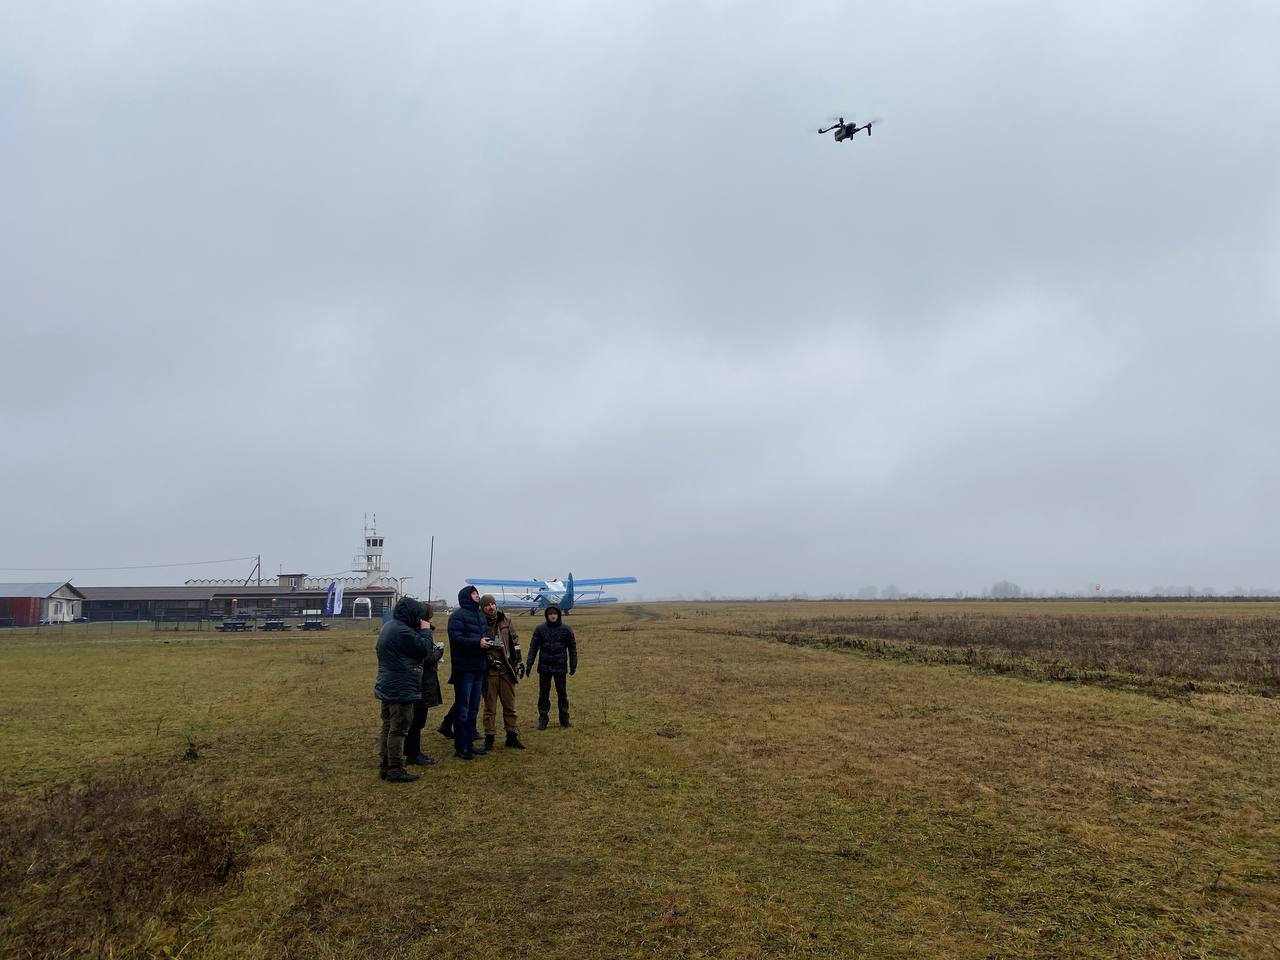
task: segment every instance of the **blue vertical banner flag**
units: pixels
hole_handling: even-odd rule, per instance
[[[333,595],[333,616],[342,616],[344,588],[343,582],[335,580],[336,588]]]
[[[324,610],[324,616],[334,616],[336,594],[339,589],[338,582],[335,580],[328,585]]]

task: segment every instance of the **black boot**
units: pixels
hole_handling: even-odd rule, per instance
[[[537,727],[538,730],[546,730],[549,723],[549,719],[547,714],[540,714],[539,717]]]
[[[387,772],[383,779],[388,782],[399,783],[405,783],[415,781],[420,778],[418,774],[409,773],[403,769],[395,769]]]
[[[427,766],[432,765],[436,762],[434,758],[420,752],[415,755],[406,759],[407,764],[423,766]]]
[[[454,739],[454,733],[452,725],[446,721],[441,723],[437,728],[437,732],[446,738],[451,740]]]
[[[491,745],[491,738],[486,737],[484,744],[480,746],[476,746],[473,744],[472,752],[473,756],[481,756],[487,754]]]
[[[559,719],[559,725],[563,728],[568,728],[572,726],[567,712],[565,712],[560,714]]]
[[[484,739],[484,745],[483,749],[486,753],[493,749],[495,740],[495,735],[486,735]]]
[[[506,747],[521,749],[525,749],[525,747],[520,740],[517,731],[508,731],[506,737]]]

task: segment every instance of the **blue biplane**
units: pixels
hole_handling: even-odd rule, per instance
[[[509,609],[528,609],[531,615],[555,603],[566,614],[576,606],[591,606],[619,602],[617,597],[604,595],[604,586],[638,582],[635,577],[596,578],[575,580],[571,572],[564,581],[556,579],[538,580],[468,578],[465,582],[476,587],[497,587],[499,605]]]

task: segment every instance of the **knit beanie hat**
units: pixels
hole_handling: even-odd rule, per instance
[[[485,594],[480,597],[479,605],[483,607],[489,604],[496,604],[496,600],[494,596],[490,594]]]

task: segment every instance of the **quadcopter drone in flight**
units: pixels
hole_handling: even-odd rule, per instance
[[[860,126],[854,121],[846,123],[843,117],[837,117],[832,125],[818,130],[819,135],[834,131],[834,138],[836,142],[852,139],[854,135],[864,130],[870,138],[872,125],[882,122],[879,118],[871,120]]]

